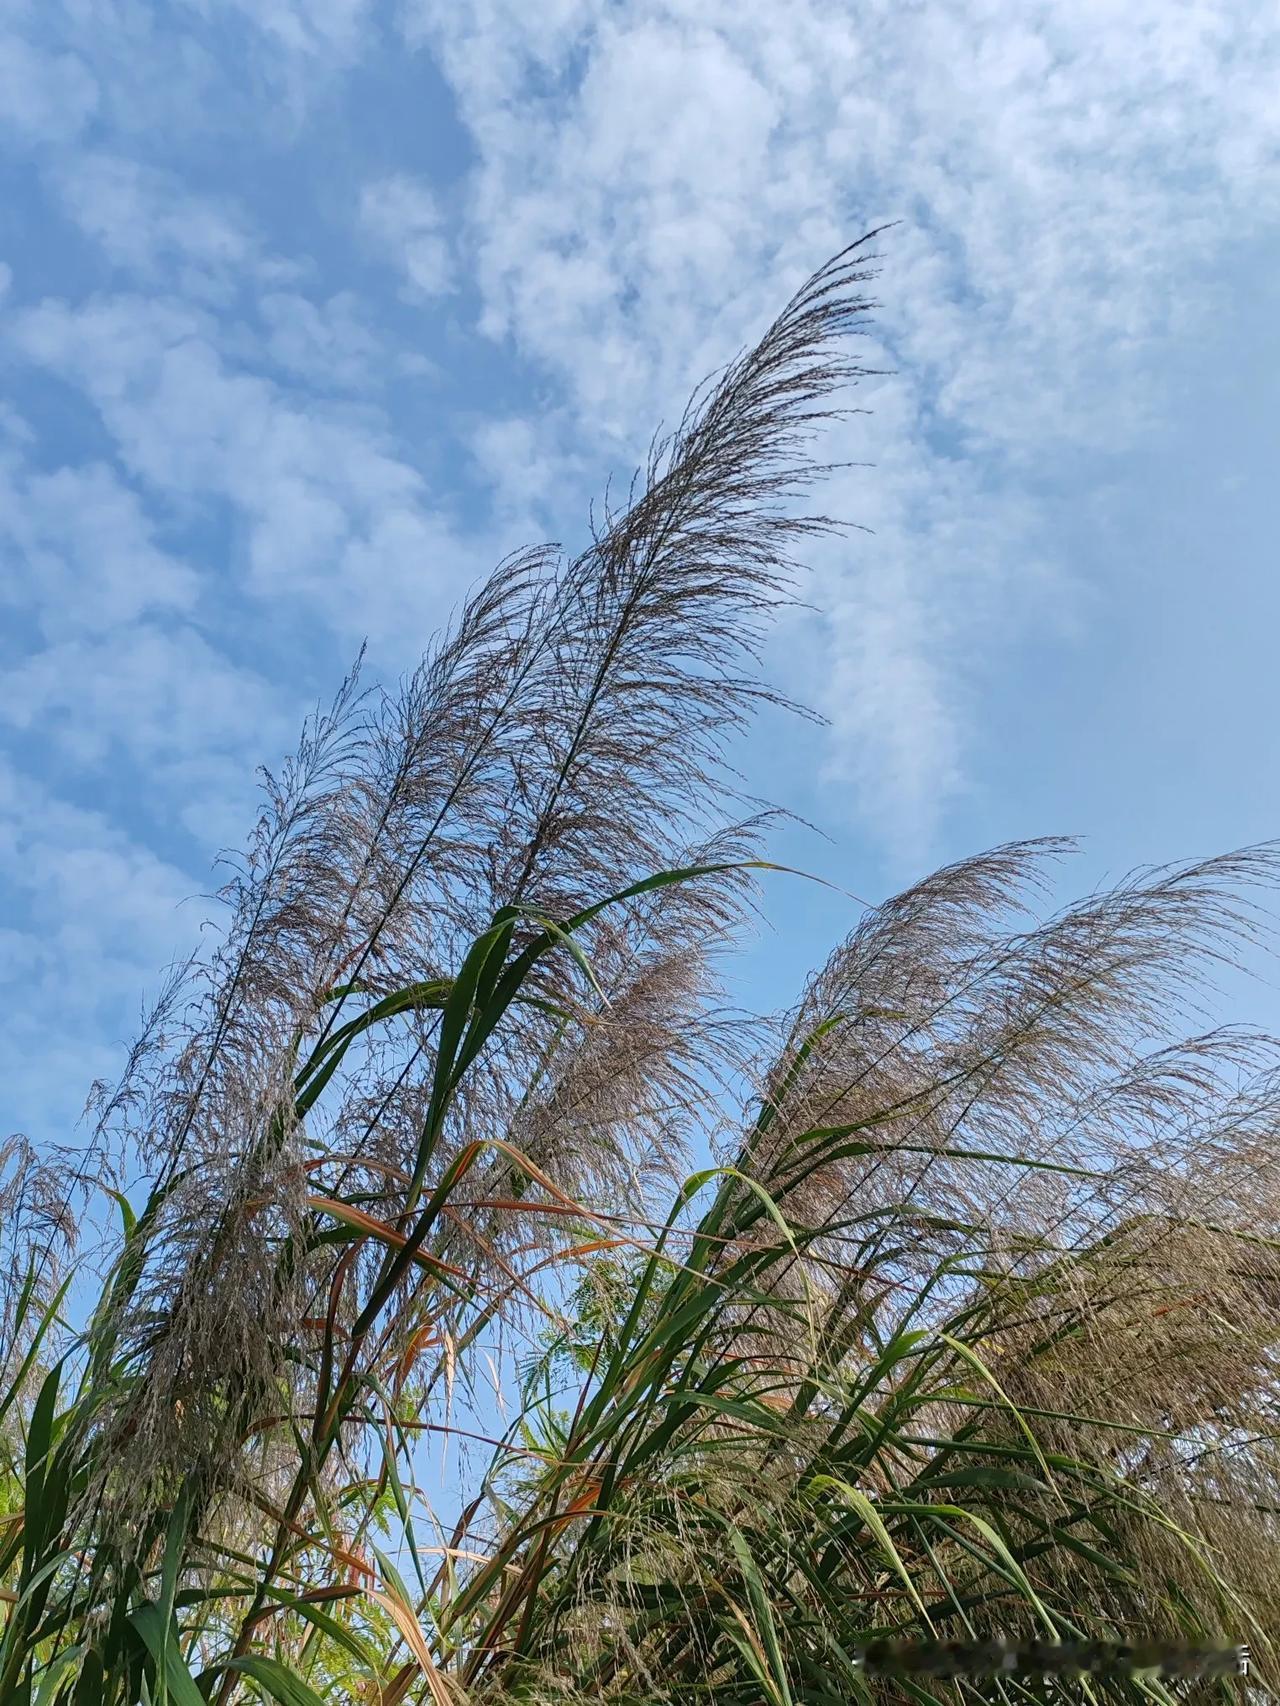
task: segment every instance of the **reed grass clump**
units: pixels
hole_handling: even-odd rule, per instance
[[[1019,1675],[880,1677],[858,1657],[875,1640],[1250,1641],[1256,1672],[1276,1687],[1276,1370],[1280,1339],[1280,1058],[1273,1038],[1203,1019],[1216,972],[1267,947],[1280,852],[1271,846],[1141,874],[1057,911],[1045,899],[1069,843],[1028,841],[954,864],[865,915],[785,1013],[746,1021],[727,1010],[722,967],[764,865],[770,816],[740,794],[727,754],[768,691],[754,660],[805,541],[835,525],[797,505],[822,470],[812,441],[865,371],[849,352],[866,318],[874,255],[866,238],[819,270],[752,350],[699,390],[675,433],[656,442],[624,505],[606,502],[578,556],[533,549],[502,563],[407,681],[373,692],[353,673],[264,792],[262,819],[225,885],[221,942],[175,977],[115,1091],[100,1093],[92,1158],[114,1146],[146,1189],[127,1194],[85,1162],[5,1151],[0,1190],[10,1248],[0,1301],[0,1702],[64,1706],[235,1701],[740,1703],[1026,1698]],[[98,1179],[121,1213],[101,1296],[84,1323],[69,1304],[70,1183]],[[1169,1701],[1159,1679],[1122,1670],[1041,1690]],[[426,1452],[455,1442],[459,1495],[447,1521],[423,1486]],[[513,1404],[477,1399],[486,1364]]]

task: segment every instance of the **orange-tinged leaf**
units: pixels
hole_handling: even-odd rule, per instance
[[[566,1508],[566,1516],[581,1514],[586,1511],[595,1509],[602,1483],[599,1478],[591,1478],[582,1491],[570,1503]]]
[[[296,1522],[287,1518],[257,1491],[251,1489],[248,1494],[249,1499],[267,1516],[307,1543],[325,1552],[337,1562],[347,1566],[349,1582],[356,1573],[372,1579],[377,1575],[365,1560],[329,1541],[322,1535],[313,1534]]]
[[[433,1325],[428,1324],[417,1329],[411,1336],[403,1352],[398,1360],[396,1380],[394,1391],[398,1397],[421,1351],[441,1342],[441,1335]]]
[[[416,1664],[410,1662],[404,1666],[388,1684],[377,1693],[376,1706],[401,1706],[411,1687],[418,1672]]]
[[[408,1242],[407,1237],[383,1221],[353,1206],[328,1197],[309,1195],[306,1200],[308,1207],[317,1212],[326,1213],[357,1231],[361,1231],[395,1249],[402,1249]],[[468,1278],[464,1270],[418,1250],[413,1253],[413,1259],[421,1265],[437,1273],[445,1273],[464,1279]]]
[[[426,1681],[436,1706],[454,1706],[455,1698],[446,1678],[440,1673],[433,1661],[423,1633],[412,1610],[389,1587],[382,1590],[366,1588],[367,1596],[378,1603],[391,1615],[412,1653]]]

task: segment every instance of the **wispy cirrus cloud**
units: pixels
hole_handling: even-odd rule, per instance
[[[910,863],[926,857],[942,811],[965,782],[969,688],[1010,635],[1063,606],[1067,568],[1040,533],[1028,483],[1052,481],[1061,459],[1128,447],[1161,403],[1161,349],[1214,309],[1219,248],[1274,222],[1280,202],[1280,24],[1225,0],[1094,0],[1082,6],[998,3],[847,6],[831,0],[788,0],[769,9],[663,0],[528,9],[500,0],[461,10],[430,0],[410,0],[409,36],[444,64],[478,153],[469,218],[487,330],[512,337],[564,390],[563,445],[602,440],[631,456],[644,423],[670,412],[690,383],[758,329],[785,281],[798,282],[818,258],[870,223],[902,221],[886,239],[880,343],[867,353],[898,376],[867,393],[877,417],[845,435],[837,452],[877,461],[876,474],[836,482],[833,508],[875,529],[875,541],[821,554],[818,599],[827,612],[829,773],[853,782],[865,816]]]
[[[438,198],[428,185],[405,174],[395,174],[366,183],[360,199],[360,221],[372,241],[404,275],[406,292],[413,298],[430,298],[444,293],[451,285],[452,265]]]
[[[260,244],[241,213],[228,199],[194,193],[169,171],[117,154],[81,151],[55,166],[53,177],[67,213],[113,265],[144,281],[175,281],[191,296],[225,298],[242,278],[261,267]]]
[[[55,143],[75,139],[98,106],[98,83],[81,56],[69,49],[52,50],[34,40],[18,26],[25,22],[34,23],[34,8],[19,8],[9,22],[0,21],[0,123],[24,140]]]
[[[157,142],[210,142],[251,131],[274,141],[295,134],[318,99],[385,36],[389,22],[382,0],[184,0],[161,12],[148,0],[112,0],[109,5],[84,6],[79,0],[7,0],[0,22],[0,128],[45,148],[73,144],[91,126],[145,156]]]
[[[96,408],[130,477],[167,502],[187,506],[204,501],[232,506],[243,543],[236,555],[250,593],[304,598],[351,642],[364,632],[389,643],[439,605],[441,564],[448,568],[457,550],[448,525],[430,505],[422,474],[400,457],[379,417],[323,403],[307,392],[292,393],[261,372],[224,356],[218,327],[202,312],[183,302],[156,296],[116,295],[75,305],[51,300],[12,316],[8,334],[11,348],[24,359],[76,385]]]
[[[162,548],[140,497],[102,462],[45,470],[32,467],[24,454],[29,436],[10,423],[10,443],[0,458],[0,525],[4,546],[0,559],[0,590],[10,610],[26,610],[45,638],[56,638],[94,628],[125,626],[158,611],[190,611],[198,595],[199,577],[191,566]]]
[[[267,288],[258,295],[255,309],[264,331],[257,357],[263,366],[318,393],[377,393],[390,377],[409,376],[419,380],[429,379],[435,369],[428,358],[390,341],[374,327],[365,307],[352,290],[340,290],[319,299],[300,290]]]
[[[146,994],[157,995],[164,965],[197,945],[197,920],[181,909],[200,884],[98,812],[74,805],[0,757],[0,917],[0,960],[10,992],[0,1055],[3,1070],[5,1130],[26,1128],[34,1137],[70,1142],[93,1079],[114,1077]]]
[[[345,62],[358,56],[368,32],[377,25],[375,0],[196,0],[197,9],[214,17],[220,12],[237,13],[275,42],[286,57],[295,60],[335,59]]]
[[[117,468],[100,461],[45,469],[35,458],[34,435],[11,416],[0,449],[0,609],[7,640],[0,684],[0,723],[9,746],[26,747],[37,776],[56,770],[80,776],[136,777],[125,793],[136,819],[187,823],[200,846],[239,837],[250,802],[252,769],[265,751],[279,751],[292,737],[300,706],[292,685],[270,682],[208,637],[207,587],[187,557],[165,545],[156,516]]]

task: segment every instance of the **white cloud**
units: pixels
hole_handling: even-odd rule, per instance
[[[257,258],[257,242],[234,210],[210,198],[191,193],[173,175],[130,159],[103,153],[78,154],[58,168],[56,178],[65,206],[83,231],[97,242],[112,263],[149,279],[160,275],[163,267],[176,266],[192,295],[221,297]]]
[[[338,389],[368,389],[386,357],[382,343],[362,317],[357,299],[349,292],[338,293],[324,303],[317,303],[295,291],[271,291],[261,296],[257,308],[268,329],[267,349],[272,362],[284,371]]]
[[[19,454],[0,455],[0,602],[30,612],[48,638],[127,625],[148,612],[189,610],[195,601],[198,583],[194,570],[160,547],[138,496],[104,463],[46,471],[29,469]]]
[[[75,139],[98,103],[98,83],[80,56],[72,51],[46,50],[16,28],[25,15],[34,28],[35,14],[20,4],[11,10],[9,23],[0,18],[0,126],[12,128],[23,140],[39,143],[59,143]]]
[[[297,718],[282,711],[281,696],[256,675],[232,663],[189,626],[170,630],[151,623],[136,623],[124,629],[60,640],[34,653],[7,672],[0,698],[0,717],[18,729],[35,730],[64,749],[82,766],[101,766],[119,745],[145,766],[149,781],[171,788],[187,762],[199,766],[213,756],[230,753],[248,772],[264,754],[281,752],[293,739]]]
[[[11,1020],[0,1043],[3,1123],[66,1138],[90,1078],[113,1070],[155,969],[192,941],[204,903],[179,912],[178,901],[208,886],[207,857],[220,844],[239,844],[251,819],[254,766],[293,744],[305,693],[338,628],[343,652],[370,631],[391,668],[413,661],[441,617],[440,581],[455,583],[456,541],[434,512],[418,471],[398,454],[383,414],[317,397],[376,391],[390,373],[425,370],[422,361],[391,349],[349,293],[314,290],[318,265],[275,256],[243,211],[227,138],[293,142],[314,102],[377,38],[373,0],[184,0],[168,13],[144,0],[0,0],[0,137],[30,150],[20,212],[31,215],[34,240],[11,259],[27,295],[50,264],[66,278],[70,299],[16,307],[8,298],[1,332],[7,387],[25,408],[32,363],[84,393],[102,422],[77,422],[64,387],[35,382],[30,425],[0,403],[0,620],[6,667],[0,718],[14,761],[0,761],[0,980]],[[59,206],[134,293],[74,298],[80,256],[60,236]],[[404,265],[425,282],[432,246],[422,212],[402,199]],[[147,843],[170,845],[182,827],[200,847],[194,876],[178,870]],[[262,677],[247,660],[294,651],[297,669]],[[106,815],[71,802],[107,801]]]
[[[42,149],[76,146],[90,122],[120,138],[142,135],[152,142],[179,129],[213,128],[217,103],[218,69],[198,29],[177,27],[148,0],[110,0],[88,4],[83,0],[6,0],[0,30],[0,125],[10,124],[19,138]],[[239,94],[234,84],[225,85],[224,99]],[[194,8],[184,22],[195,22]]]
[[[19,353],[82,387],[114,437],[120,459],[132,477],[181,507],[212,500],[232,505],[245,537],[243,558],[250,590],[265,597],[304,598],[308,620],[319,613],[348,641],[367,635],[383,644],[398,667],[419,651],[438,620],[440,588],[453,583],[459,547],[448,525],[432,507],[421,475],[396,454],[380,417],[369,411],[324,405],[231,364],[219,351],[216,327],[188,305],[154,298],[122,296],[94,300],[79,308],[55,300],[11,317],[10,340]]]
[[[450,290],[451,267],[448,244],[442,230],[442,220],[436,197],[428,185],[405,174],[393,174],[365,185],[360,198],[360,221],[378,247],[394,261],[407,280],[406,293],[413,297],[430,298]]]
[[[195,945],[199,910],[178,910],[198,886],[191,878],[126,835],[101,815],[57,799],[38,781],[0,760],[0,883],[5,915],[23,920],[0,937],[0,994],[8,1018],[0,1036],[0,1081],[5,1085],[5,1129],[24,1129],[37,1139],[68,1141],[92,1079],[118,1072],[122,1045],[135,1025],[141,991],[157,989],[157,968]]]
[[[1037,516],[1019,481],[1051,479],[1061,454],[1098,453],[1132,444],[1159,403],[1161,340],[1185,336],[1215,304],[1210,269],[1221,247],[1274,219],[1280,199],[1280,20],[1225,0],[1090,0],[1066,8],[1045,0],[925,0],[913,6],[797,0],[746,8],[731,0],[628,0],[607,10],[572,0],[548,9],[490,0],[460,10],[442,0],[409,0],[409,34],[439,57],[476,146],[470,228],[489,332],[510,335],[556,379],[568,405],[562,442],[634,458],[656,418],[670,418],[689,385],[761,329],[785,292],[846,239],[888,217],[904,222],[886,241],[877,355],[901,375],[876,391],[877,419],[835,436],[832,454],[876,460],[878,471],[837,481],[823,503],[878,530],[873,541],[819,556],[829,627],[833,774],[853,779],[890,843],[924,857],[936,812],[964,782],[968,685],[991,663],[994,628],[1031,618],[1029,592],[1043,592],[1047,565],[1035,563]]]
[[[430,362],[392,348],[375,332],[359,299],[350,291],[339,291],[317,302],[300,287],[314,282],[315,264],[271,254],[235,204],[228,199],[192,193],[178,176],[123,156],[81,152],[62,160],[51,174],[65,209],[114,266],[152,290],[157,303],[170,294],[197,310],[221,311],[221,318],[199,322],[250,366],[276,368],[325,392],[377,390],[389,373],[430,372]],[[264,331],[231,320],[228,312],[240,295],[251,302]]]
[[[0,765],[0,873],[11,888],[26,893],[30,899],[32,932],[49,947],[48,964],[55,966],[54,943],[68,951],[63,964],[75,963],[94,950],[130,962],[150,978],[159,959],[173,947],[173,920],[163,915],[192,894],[191,878],[135,842],[99,814],[54,798],[36,782],[7,765]]]
[[[206,850],[244,830],[247,780],[258,763],[292,744],[300,711],[292,687],[273,686],[223,653],[194,626],[201,601],[201,579],[187,562],[161,547],[138,495],[108,465],[97,463],[46,471],[25,461],[26,437],[19,423],[9,431],[11,446],[0,458],[0,610],[27,623],[32,635],[21,658],[8,666],[0,683],[0,721],[31,744],[30,751],[57,755],[82,769],[117,765],[123,755],[145,780],[146,805],[154,811],[199,796],[201,821],[189,825]]]
[[[479,421],[470,434],[468,447],[509,536],[530,540],[548,538],[565,519],[566,499],[579,494],[583,505],[597,496],[596,485],[600,471],[598,461],[572,440],[563,419],[553,422],[551,410],[536,415],[496,416]]]
[[[342,62],[356,58],[373,25],[373,7],[370,0],[187,0],[188,4],[210,13],[227,12],[241,15],[289,55],[303,57],[330,57]]]
[[[152,0],[4,0],[0,10],[0,131],[41,148],[76,144],[92,120],[119,143],[141,138],[146,145],[253,130],[269,136],[294,134],[319,97],[378,40],[377,0],[178,0],[174,6],[157,7]]]
[[[393,347],[373,329],[356,295],[344,290],[319,303],[296,291],[272,290],[261,295],[256,307],[268,331],[264,354],[271,365],[304,380],[320,392],[348,390],[354,392],[378,390],[389,374],[411,374],[422,379],[436,371],[428,358]]]

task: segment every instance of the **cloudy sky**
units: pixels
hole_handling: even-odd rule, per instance
[[[256,764],[276,761],[366,636],[375,678],[409,666],[471,579],[528,539],[582,540],[588,498],[628,469],[694,382],[755,336],[810,270],[865,227],[888,221],[873,364],[885,368],[828,449],[850,463],[823,502],[864,529],[815,552],[806,597],[772,647],[771,674],[827,716],[825,731],[766,724],[744,759],[751,783],[821,826],[829,840],[789,835],[779,851],[858,894],[880,895],[935,862],[1013,835],[1079,831],[1089,839],[1078,881],[1280,833],[1275,464],[1280,441],[1280,348],[1273,289],[1280,263],[1280,16],[1245,0],[471,0],[0,0],[0,1130],[64,1138],[94,1074],[109,1073],[161,966],[196,939],[215,852],[248,829]],[[754,949],[745,976],[787,995],[806,955],[851,922],[821,890],[769,894],[779,931]]]

